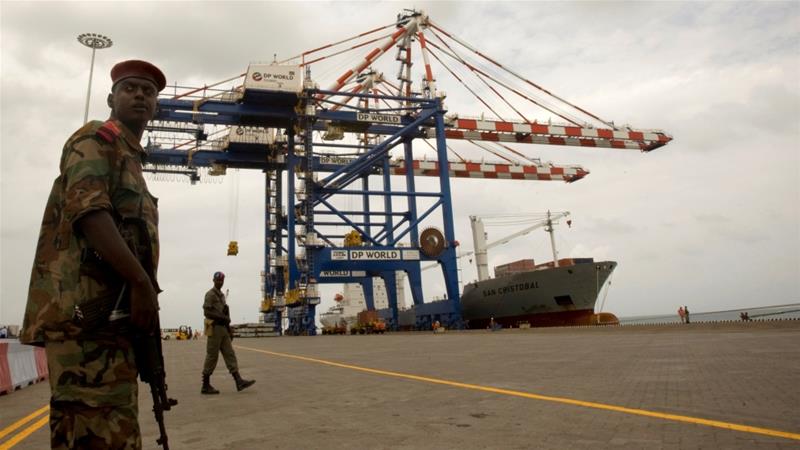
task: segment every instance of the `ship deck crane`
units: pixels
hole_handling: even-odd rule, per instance
[[[150,170],[189,174],[195,181],[205,167],[212,167],[210,173],[224,173],[225,168],[257,169],[265,172],[265,236],[263,292],[270,318],[278,323],[282,308],[287,310],[292,331],[314,335],[314,310],[319,301],[317,283],[360,282],[368,292],[375,276],[384,278],[391,308],[390,325],[397,325],[394,271],[407,272],[419,321],[440,320],[446,327],[458,326],[460,319],[451,186],[451,178],[479,178],[577,181],[589,173],[580,166],[543,163],[513,146],[533,144],[639,150],[647,153],[668,143],[672,138],[661,130],[640,130],[606,121],[525,78],[443,29],[422,11],[404,9],[395,22],[303,53],[276,64],[253,64],[242,74],[201,88],[184,90],[159,99],[159,114],[149,129]],[[420,263],[433,260],[441,267],[448,303],[434,307],[424,302],[420,276]],[[438,89],[448,82],[467,91],[491,113],[472,118],[448,112],[444,102],[449,95]],[[310,77],[312,65],[316,74],[328,73],[343,65],[351,67],[321,91]],[[348,250],[336,244],[352,229],[361,234],[364,246]],[[416,176],[433,176],[439,180],[436,191],[422,191],[416,187]],[[476,148],[503,161],[486,161],[463,155]],[[398,64],[397,83],[389,81],[381,64]],[[422,157],[415,153],[414,142],[425,142],[434,152]],[[344,199],[360,200],[361,205],[349,209]],[[412,66],[424,69],[419,79],[412,71]],[[404,186],[393,186],[392,178],[402,178]],[[385,57],[395,47],[394,59]],[[297,300],[287,308],[287,297]],[[552,123],[553,116],[564,123]]]
[[[477,216],[470,216],[470,220],[473,237],[475,261],[479,282],[489,278],[488,267],[487,250],[504,244],[516,238],[527,234],[536,229],[544,227],[550,235],[552,253],[555,267],[558,267],[558,254],[555,245],[553,230],[554,219],[569,217],[569,212],[561,212],[551,213],[549,210],[545,219],[491,243],[486,244],[486,236],[483,219]]]

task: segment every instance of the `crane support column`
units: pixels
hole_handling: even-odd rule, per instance
[[[424,303],[422,287],[421,273],[421,269],[417,266],[418,267],[413,267],[406,272],[408,278],[409,284],[411,291],[412,298],[414,305],[420,305]]]
[[[439,174],[440,190],[442,197],[442,217],[444,229],[445,243],[444,252],[439,260],[441,264],[448,298],[452,305],[454,319],[457,323],[449,326],[463,327],[461,316],[460,296],[458,286],[458,277],[457,264],[454,245],[455,241],[453,219],[453,213],[449,174],[449,170],[441,170]],[[436,139],[438,159],[443,168],[447,161],[447,150],[444,123],[444,111],[441,98],[437,98],[435,102],[436,111],[435,116]]]
[[[374,279],[370,276],[366,276],[361,282],[361,284],[365,300],[366,309],[372,311],[370,310],[375,310],[374,297]]]
[[[388,272],[382,272],[381,277],[384,283],[387,297],[388,306],[391,312],[391,317],[390,330],[397,330],[398,322],[398,306],[397,301],[398,297],[397,292],[397,277],[396,272],[392,271]]]
[[[410,139],[405,139],[403,143],[404,145],[404,163],[406,171],[405,180],[406,178],[406,188],[408,192],[416,192],[413,165],[412,143]],[[417,214],[416,197],[408,196],[408,217],[410,223],[417,223]],[[413,246],[419,245],[419,235],[417,227],[413,227],[410,232],[411,244]]]

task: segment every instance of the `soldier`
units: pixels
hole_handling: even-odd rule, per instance
[[[67,141],[62,151],[59,176],[55,179],[45,209],[31,275],[27,305],[20,340],[26,344],[44,346],[47,358],[51,391],[50,410],[51,448],[141,448],[137,401],[137,369],[132,348],[131,325],[140,333],[153,334],[158,331],[158,286],[156,275],[159,253],[157,199],[150,194],[142,174],[142,162],[146,154],[140,143],[146,124],[155,115],[157,95],[166,85],[165,75],[156,67],[145,61],[129,60],[117,64],[111,69],[112,89],[106,100],[111,112],[108,121],[91,121],[75,132]],[[115,302],[124,317],[129,312],[129,320],[110,322],[109,313]]]
[[[225,295],[221,292],[221,288],[224,284],[225,276],[223,272],[214,272],[213,277],[214,286],[206,293],[203,307],[205,318],[205,333],[207,337],[207,352],[204,365],[203,374],[202,394],[220,394],[210,383],[210,377],[217,365],[219,353],[221,352],[226,365],[234,379],[238,392],[253,385],[255,381],[242,379],[238,371],[237,359],[232,346],[233,337],[230,328],[230,314]]]

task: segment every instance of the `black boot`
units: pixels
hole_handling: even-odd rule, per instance
[[[242,378],[238,372],[233,372],[232,375],[235,380],[237,391],[241,391],[251,386],[255,383],[255,380],[246,380]]]
[[[202,384],[201,394],[219,394],[220,392],[212,386],[210,384],[210,373],[209,375],[203,374],[203,386]]]

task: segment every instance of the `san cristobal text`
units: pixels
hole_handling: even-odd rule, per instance
[[[526,290],[539,288],[539,283],[537,281],[530,282],[518,283],[501,287],[497,289],[484,289],[482,292],[484,297],[488,297],[498,295],[503,295],[522,291]]]

